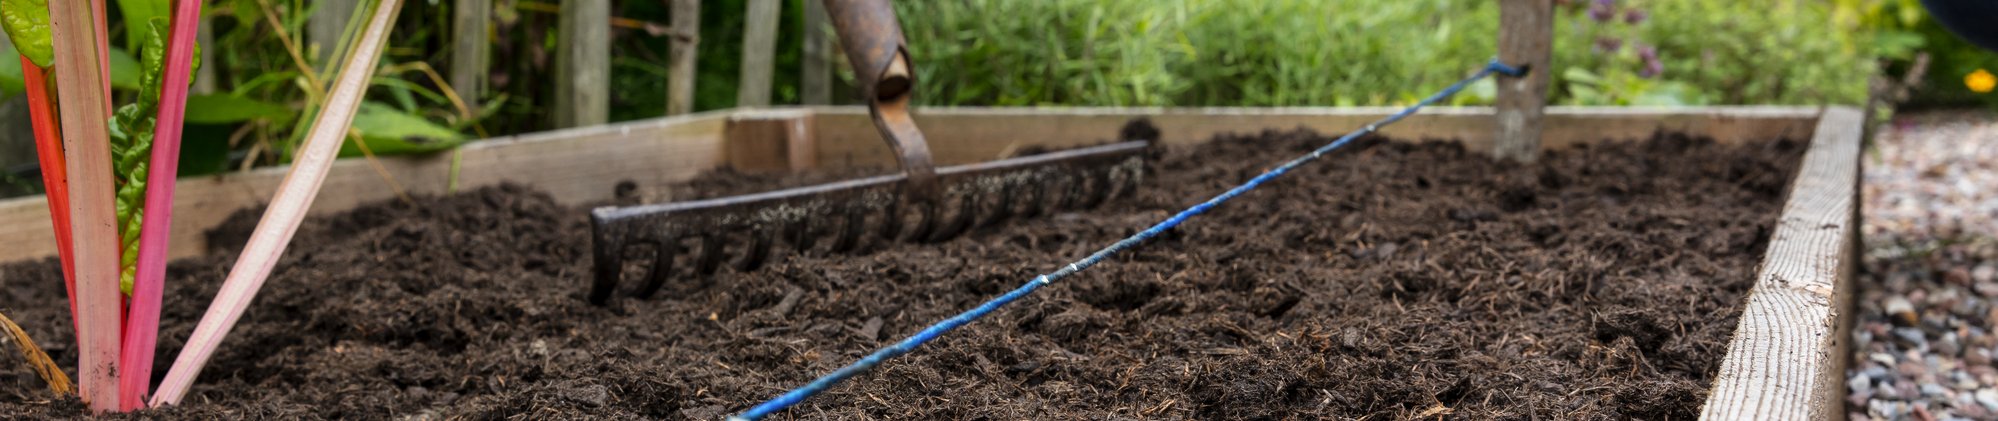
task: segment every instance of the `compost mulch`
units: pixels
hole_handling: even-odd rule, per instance
[[[1307,166],[1165,235],[806,402],[781,417],[853,419],[1131,419],[1694,418],[1721,361],[1803,146],[1789,141],[1726,145],[1672,134],[1551,152],[1534,166],[1493,162],[1452,142],[1374,142]],[[618,297],[605,307],[588,305],[590,231],[584,208],[560,206],[544,193],[513,185],[373,205],[310,221],[181,407],[141,413],[156,419],[275,418],[719,418],[794,387],[1131,233],[1329,140],[1309,131],[1268,131],[1161,151],[1139,194],[1092,210],[1062,213],[979,230],[943,243],[885,245],[857,255],[787,256],[756,272],[723,271],[705,284],[684,282],[649,300]],[[67,368],[77,355],[54,258],[0,268],[0,309],[22,323]],[[235,250],[213,250],[210,256],[172,263],[155,380],[162,376],[229,268]],[[51,396],[9,347],[0,359],[0,417],[79,417],[80,402]],[[670,193],[683,198],[753,190],[805,180],[720,172]],[[215,244],[240,245],[260,213],[248,209],[211,235]]]

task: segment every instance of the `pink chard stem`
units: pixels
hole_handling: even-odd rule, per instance
[[[398,0],[381,0],[375,7],[363,31],[351,50],[321,110],[308,131],[301,150],[215,298],[184,346],[151,402],[155,406],[173,405],[181,400],[221,342],[244,312],[272,271],[287,244],[303,219],[337,154],[354,117],[400,6]]]
[[[120,379],[120,411],[136,410],[145,407],[153,366],[163,294],[178,158],[188,89],[196,36],[201,8],[201,0],[178,0],[173,10],[167,42],[166,61],[161,77],[162,85],[150,162],[138,257],[130,307],[125,324],[121,366],[128,373]]]
[[[118,408],[118,362],[123,321],[119,313],[123,299],[119,284],[119,243],[115,219],[109,134],[107,128],[109,100],[100,84],[104,77],[94,13],[84,1],[56,1],[48,3],[54,47],[54,66],[60,109],[61,128],[70,194],[71,231],[74,250],[77,334],[79,338],[78,367],[80,395],[93,412],[108,412]]]

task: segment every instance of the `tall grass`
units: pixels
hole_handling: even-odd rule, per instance
[[[1090,105],[1161,106],[1386,105],[1413,102],[1420,94],[1464,75],[1495,55],[1498,20],[1495,0],[935,0],[897,3],[919,70],[923,102],[935,105]],[[1810,2],[1742,2],[1719,0],[1623,1],[1620,6],[1643,8],[1651,17],[1627,30],[1635,41],[1658,46],[1667,72],[1653,79],[1602,88],[1640,90],[1671,85],[1679,103],[1856,103],[1863,99],[1868,60],[1864,55],[1865,34],[1837,29],[1830,22],[1831,6]],[[1569,66],[1605,75],[1630,61],[1591,49],[1598,33],[1577,2],[1557,12],[1554,101],[1570,103],[1629,103],[1639,95],[1574,96],[1563,76]],[[1472,94],[1458,102],[1487,102],[1490,95]]]

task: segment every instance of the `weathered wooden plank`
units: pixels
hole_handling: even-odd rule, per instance
[[[698,46],[700,42],[700,0],[671,0],[671,22],[675,34],[669,54],[668,73],[668,98],[667,115],[680,115],[693,112],[693,102],[697,69]]]
[[[1844,302],[1854,293],[1851,283],[1857,226],[1856,192],[1863,121],[1859,110],[1841,107],[1827,110],[1818,125],[1764,258],[1763,264],[1701,417],[1708,420],[1822,420],[1843,416],[1845,354],[1835,352],[1848,341]]]
[[[453,44],[449,70],[449,82],[456,95],[464,101],[475,114],[485,89],[489,67],[489,26],[493,9],[490,0],[458,0],[453,6]]]
[[[998,158],[1027,145],[1058,147],[1092,144],[1111,139],[1128,120],[1147,117],[1162,129],[1164,144],[1200,143],[1222,133],[1253,133],[1268,129],[1286,130],[1304,127],[1332,137],[1357,129],[1399,109],[1375,107],[1346,108],[923,108],[917,117],[939,165],[958,164]],[[1721,142],[1759,141],[1780,138],[1801,139],[1810,134],[1818,113],[1817,108],[1785,107],[1640,108],[1550,107],[1542,147],[1559,148],[1608,140],[1644,139],[1659,131],[1679,132],[1712,137]],[[894,166],[896,161],[871,122],[864,107],[820,107],[814,122],[819,166]],[[1402,139],[1450,139],[1461,141],[1469,150],[1491,153],[1495,129],[1492,108],[1476,107],[1435,107],[1381,130],[1385,136]]]
[[[553,115],[554,126],[559,128],[582,127],[602,124],[608,121],[609,89],[609,33],[610,7],[609,0],[570,0],[561,2],[558,35],[556,88]]]
[[[1493,152],[1495,157],[1524,162],[1532,162],[1538,158],[1544,124],[1543,117],[1550,77],[1549,73],[1554,19],[1553,0],[1501,0],[1501,25],[1498,37],[1499,59],[1506,64],[1526,67],[1530,72],[1523,77],[1496,76],[1498,133]]]
[[[737,107],[762,107],[770,105],[777,30],[779,23],[780,2],[776,0],[749,0],[745,17],[745,25],[737,103]]]
[[[805,109],[785,109],[741,112],[729,118],[725,132],[728,166],[738,171],[751,172],[786,172],[813,168],[816,164],[816,148],[812,140],[812,112]]]
[[[612,200],[615,184],[628,180],[643,189],[659,190],[706,172],[724,161],[722,130],[728,113],[717,112],[499,138],[476,142],[460,149],[460,188],[473,188],[509,182],[534,185],[564,204],[575,205]],[[170,255],[176,258],[203,255],[210,250],[203,233],[219,225],[237,210],[257,206],[269,199],[290,167],[269,167],[248,172],[180,179],[177,186]],[[34,196],[0,201],[0,239],[0,262],[53,256],[55,251],[44,197]],[[334,163],[310,212],[315,215],[347,210],[367,203],[394,199],[394,193],[383,187],[381,178],[364,160],[352,159]],[[421,156],[382,157],[381,165],[413,194],[442,194],[450,181],[450,153]]]

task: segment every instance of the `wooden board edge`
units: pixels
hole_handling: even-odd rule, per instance
[[[1774,419],[1817,420],[1843,417],[1844,369],[1848,356],[1839,350],[1849,347],[1849,307],[1857,249],[1859,160],[1863,123],[1861,113],[1855,108],[1832,107],[1820,119],[1783,210],[1737,328],[1702,411],[1702,420]]]
[[[1304,128],[1332,136],[1354,130],[1399,110],[1386,107],[1327,108],[1323,107],[1273,108],[980,108],[920,108],[917,115],[938,164],[949,165],[1003,158],[1026,146],[1070,147],[1111,141],[1127,121],[1146,117],[1161,129],[1165,144],[1189,144],[1207,141],[1221,134]],[[1542,145],[1550,149],[1611,140],[1645,139],[1658,132],[1681,132],[1710,137],[1725,143],[1786,138],[1801,140],[1811,132],[1822,110],[1816,107],[1728,107],[1666,108],[1550,107]],[[871,124],[865,107],[808,107],[817,118],[813,122],[817,161],[824,166],[892,166],[895,160]],[[1381,131],[1388,137],[1413,140],[1446,139],[1460,141],[1471,150],[1488,153],[1495,147],[1496,120],[1490,107],[1434,107]]]

